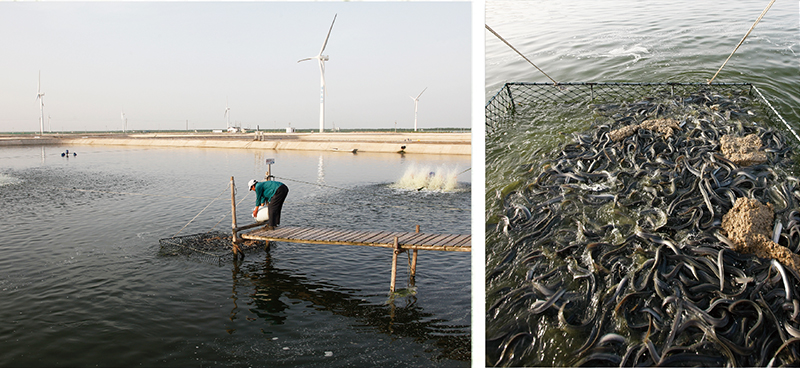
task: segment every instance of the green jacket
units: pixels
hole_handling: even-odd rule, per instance
[[[278,187],[284,184],[276,181],[263,181],[259,182],[255,185],[256,201],[256,205],[257,207],[269,201],[270,201]]]

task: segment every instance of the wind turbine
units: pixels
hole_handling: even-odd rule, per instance
[[[39,101],[40,105],[40,134],[43,134],[43,124],[44,120],[43,115],[43,107],[44,105],[43,100],[43,96],[46,95],[42,92],[40,87],[41,83],[41,73],[39,70],[39,80],[37,90],[37,100]]]
[[[124,109],[123,110],[121,113],[121,119],[123,124],[123,128],[122,130],[124,134],[126,131],[127,124],[127,120],[125,116]]]
[[[230,108],[228,106],[228,100],[226,96],[226,107],[224,115],[226,118],[226,129],[230,130],[229,113]]]
[[[320,69],[321,81],[320,104],[320,132],[324,132],[325,97],[326,93],[325,84],[325,78],[324,73],[325,69],[324,62],[329,60],[329,57],[326,55],[322,55],[325,49],[331,32],[336,19],[337,14],[335,14],[331,25],[328,33],[320,51],[318,55],[313,57],[298,60],[298,63],[304,61],[315,59],[317,59],[319,64]]]
[[[428,88],[426,87],[416,98],[409,96],[413,101],[414,99],[415,108],[414,127],[414,131],[417,131],[417,113],[418,101],[420,97],[425,91]]]

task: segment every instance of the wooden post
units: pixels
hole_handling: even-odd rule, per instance
[[[268,168],[266,173],[265,174],[265,180],[269,181],[272,180],[271,169],[271,164],[268,164]]]
[[[238,256],[239,247],[238,246],[238,234],[236,212],[235,189],[235,183],[233,175],[231,178],[231,195],[232,217],[232,236],[233,234],[232,240],[233,244],[232,249],[235,257]]]
[[[410,271],[410,282],[411,286],[415,286],[415,277],[417,262],[418,250],[414,249],[412,253],[412,257]],[[416,233],[420,233],[420,225],[416,225]]]
[[[391,273],[391,277],[390,292],[394,292],[396,283],[397,265],[397,259],[400,252],[398,237],[394,236],[393,251],[392,266]]]

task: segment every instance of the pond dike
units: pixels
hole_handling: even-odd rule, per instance
[[[170,147],[223,148],[322,151],[401,153],[416,154],[438,154],[471,155],[471,133],[254,133],[240,134],[218,133],[163,133],[119,134],[59,134],[39,136],[31,135],[18,136],[14,135],[0,136],[0,146],[41,145],[73,145],[77,146],[94,145]]]

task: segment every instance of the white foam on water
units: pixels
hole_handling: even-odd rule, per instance
[[[9,176],[2,174],[0,174],[0,186],[11,185],[18,184],[22,182],[22,180],[14,177]]]
[[[448,192],[459,190],[458,181],[458,167],[453,167],[449,168],[443,165],[433,169],[429,166],[419,166],[412,164],[406,170],[402,177],[390,186],[393,188],[422,191],[433,191]]]
[[[610,57],[623,57],[628,56],[633,57],[632,62],[635,62],[642,58],[642,54],[648,54],[649,50],[646,48],[639,45],[635,45],[628,48],[624,46],[620,48],[616,48],[610,51],[607,56]]]

